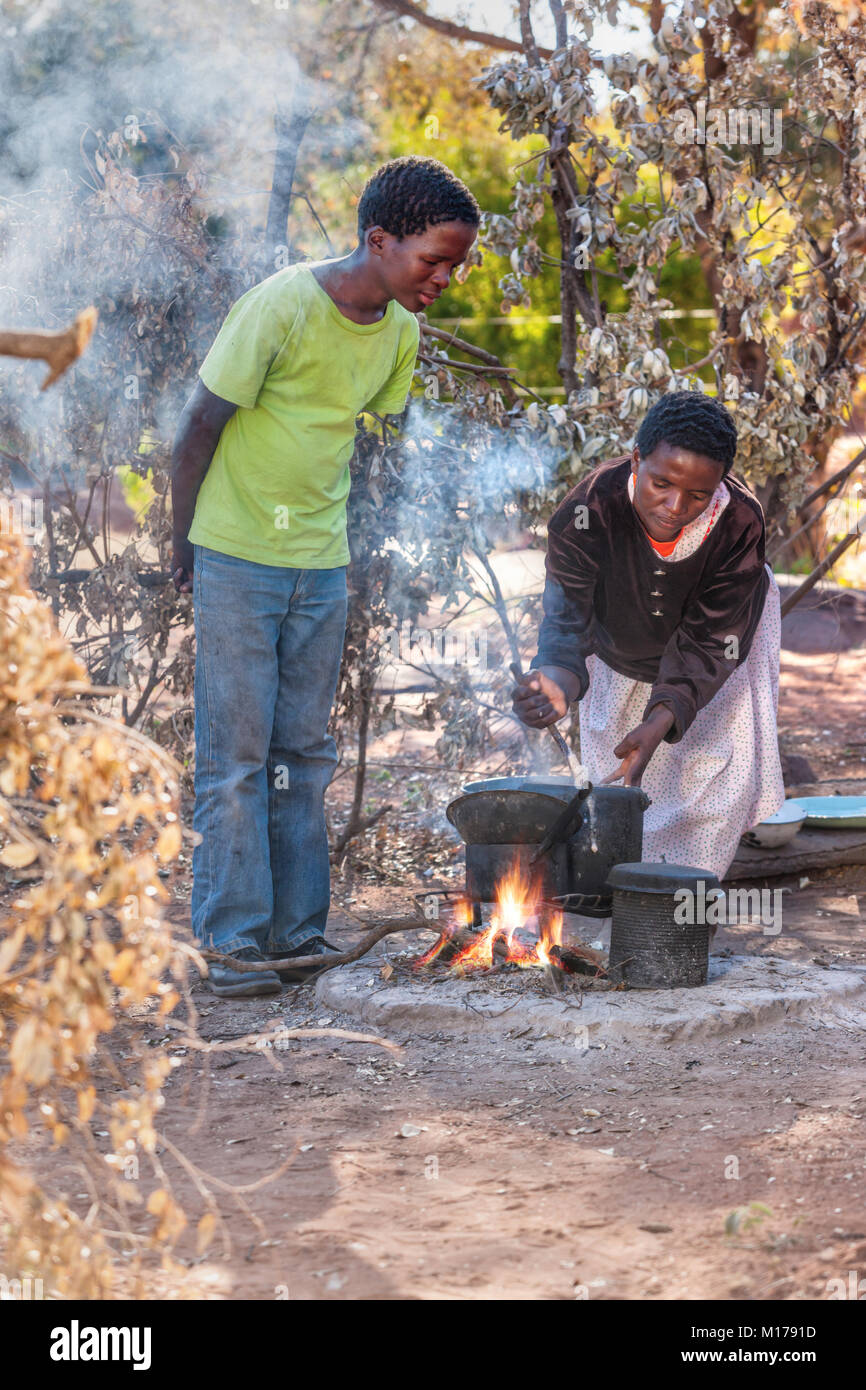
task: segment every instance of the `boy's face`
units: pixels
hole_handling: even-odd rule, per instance
[[[682,527],[694,521],[707,506],[724,472],[722,463],[661,440],[651,454],[642,459],[636,446],[632,454],[632,470],[635,475],[634,505],[642,522],[653,539],[664,542],[673,540]]]
[[[378,227],[365,229],[365,239],[369,251],[379,258],[379,266],[384,285],[390,296],[411,312],[416,313],[429,307],[449,285],[452,272],[466,257],[477,236],[477,228],[462,221],[455,220],[430,226],[423,233],[404,236],[402,240]]]

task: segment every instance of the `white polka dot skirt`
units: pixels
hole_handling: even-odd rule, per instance
[[[741,834],[779,810],[786,798],[777,741],[777,723],[781,622],[779,588],[768,565],[770,581],[763,611],[747,660],[734,671],[707,706],[700,710],[684,737],[676,744],[660,743],[641,780],[652,803],[644,815],[643,860],[687,864],[725,876],[735,856]],[[640,723],[652,687],[611,670],[596,654],[587,658],[590,686],[579,706],[581,758],[593,783],[598,783],[620,764],[612,749]]]

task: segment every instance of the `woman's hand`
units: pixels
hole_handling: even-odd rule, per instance
[[[521,721],[531,727],[542,728],[554,723],[565,716],[571,703],[579,696],[580,684],[578,676],[567,669],[554,666],[543,666],[522,674],[516,684],[510,691],[514,712]]]
[[[659,704],[653,707],[648,717],[625,737],[614,749],[614,755],[622,759],[620,766],[615,773],[603,779],[602,786],[623,779],[623,786],[639,786],[644,772],[658,746],[674,723],[674,715],[667,706]]]

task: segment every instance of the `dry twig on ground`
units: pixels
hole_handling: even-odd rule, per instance
[[[211,950],[203,950],[201,954],[205,960],[227,965],[241,973],[252,973],[268,970],[273,971],[315,968],[317,975],[341,965],[351,963],[365,955],[378,941],[391,934],[411,930],[436,930],[427,922],[411,917],[386,920],[378,926],[353,947],[345,951],[325,956],[315,955],[257,962],[249,962],[238,960],[231,956]]]

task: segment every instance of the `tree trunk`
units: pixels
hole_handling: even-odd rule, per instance
[[[268,209],[263,257],[266,275],[272,274],[288,262],[288,220],[293,193],[293,186],[299,148],[311,117],[309,111],[294,112],[290,118],[280,111],[275,114],[274,123],[277,137],[272,184]]]

